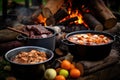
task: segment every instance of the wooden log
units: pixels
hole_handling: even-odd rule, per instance
[[[55,25],[55,24],[59,23],[59,21],[66,17],[67,15],[68,17],[68,13],[66,9],[64,8],[59,9],[53,16],[52,16],[48,18],[47,17],[46,24],[47,26],[51,25]]]
[[[64,2],[64,0],[49,0],[46,4],[42,9],[43,16],[47,18],[50,18],[48,17],[52,16],[60,9]]]
[[[84,74],[84,67],[82,63],[78,62],[76,63],[75,64],[76,68],[78,68],[80,70],[81,74],[82,77]]]
[[[66,26],[67,25],[71,23],[69,22],[73,22],[79,19],[77,18],[79,17],[75,17],[68,19],[64,21],[57,24],[55,25],[62,25]]]
[[[56,22],[54,17],[52,16],[48,18],[47,17],[46,21],[45,21],[47,26],[51,25],[55,25]]]
[[[114,64],[118,63],[119,62],[119,58],[118,51],[114,49],[112,49],[109,56],[102,60],[98,61],[93,61],[95,62],[91,61],[80,61],[80,63],[82,63],[84,67],[84,75],[89,75],[87,74],[93,73],[104,68],[111,66]]]
[[[112,65],[117,63],[119,61],[117,59],[113,59],[108,62],[102,63],[104,64],[99,64],[96,66],[90,69],[86,69],[85,72],[84,76],[85,75],[88,75],[89,74],[97,71],[109,66],[113,66]]]
[[[120,22],[118,22],[114,27],[110,29],[104,30],[104,32],[111,33],[113,34],[120,31]]]
[[[36,20],[39,15],[41,14],[42,10],[41,9],[37,9],[32,15],[30,18],[30,19],[35,20]]]
[[[6,29],[2,29],[4,30],[0,30],[0,43],[14,40],[16,39],[16,37],[19,33]],[[20,30],[24,27],[22,26],[18,26],[13,28]]]
[[[83,15],[83,19],[87,25],[88,25],[90,29],[98,31],[103,31],[103,26],[92,14],[88,13],[84,13]]]
[[[18,40],[14,40],[12,41],[1,43],[0,44],[0,52],[6,52],[7,51],[14,48],[19,47],[24,45],[24,43],[22,42],[16,41]],[[1,53],[1,54],[2,54],[3,53]]]
[[[103,1],[104,0],[96,0],[92,1],[94,0],[89,0],[89,2],[88,3],[90,4],[88,4],[90,9],[97,18],[98,20],[99,18],[99,22],[100,20],[103,25],[104,25],[105,29],[109,29],[115,26],[117,22],[117,19],[116,18],[111,11],[105,4]]]
[[[58,22],[64,18],[69,15],[67,10],[65,8],[61,8],[61,9],[57,11],[57,12],[54,16],[56,23],[60,23]]]

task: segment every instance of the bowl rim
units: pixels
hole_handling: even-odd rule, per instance
[[[52,59],[54,56],[54,55],[53,51],[46,48],[41,47],[37,46],[24,46],[20,47],[14,48],[6,52],[4,56],[7,61],[13,64],[22,65],[36,65],[45,63]],[[42,51],[41,50],[46,52],[46,51],[50,52],[51,55],[47,60],[40,62],[32,64],[22,64],[12,61],[8,58],[8,54],[13,51],[15,50],[22,49],[28,49],[26,48],[31,49],[29,48],[33,49],[32,48],[39,50],[37,49],[41,49],[38,51]]]

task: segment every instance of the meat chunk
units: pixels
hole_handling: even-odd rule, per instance
[[[22,30],[28,33],[29,33],[29,38],[46,38],[52,35],[53,33],[44,27],[45,26],[39,25],[28,25],[25,27],[26,28]]]

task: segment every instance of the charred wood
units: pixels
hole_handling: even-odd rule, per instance
[[[69,15],[66,9],[64,8],[62,8],[58,11],[57,12],[54,16],[56,23],[63,19],[64,18]]]
[[[66,17],[67,15],[68,17],[68,13],[66,9],[65,8],[61,8],[61,9],[57,11],[54,15],[48,18],[47,17],[46,23],[49,27],[49,25],[54,25],[58,23],[59,23],[59,21]]]
[[[75,23],[68,25],[63,28],[65,29],[62,29],[62,31],[68,33],[74,31],[84,30],[88,30],[88,28],[83,25],[85,24],[78,24]]]
[[[57,24],[55,25],[62,25],[66,26],[70,24],[70,22],[74,22],[74,21],[78,20],[78,17],[74,17],[69,19],[68,19],[64,21]]]
[[[41,14],[42,10],[41,9],[37,9],[31,16],[30,18],[33,20],[36,20],[39,15]]]
[[[51,25],[55,25],[56,22],[54,17],[52,16],[50,16],[50,17],[46,19],[46,24],[47,26]]]

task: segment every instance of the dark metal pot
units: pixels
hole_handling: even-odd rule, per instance
[[[17,38],[18,40],[23,41],[25,42],[26,46],[37,46],[46,48],[52,50],[53,52],[55,48],[56,38],[56,31],[50,28],[45,28],[47,29],[53,33],[53,35],[49,37],[45,38],[42,38],[32,39],[22,35],[18,35]]]
[[[29,80],[34,80],[38,79],[41,80],[39,79],[43,78],[44,72],[46,66],[44,65],[47,65],[52,58],[54,57],[54,53],[50,50],[45,48],[33,46],[25,46],[23,47],[14,48],[14,49],[8,51],[5,55],[5,59],[10,63],[12,72],[14,76],[18,78],[19,79],[24,80],[22,79]],[[37,63],[33,64],[22,64],[13,62],[11,59],[13,57],[20,53],[22,51],[27,51],[34,50],[32,49],[40,51],[44,51],[47,55],[48,59],[42,62]]]
[[[81,31],[76,31],[69,33],[65,36],[65,40],[62,40],[62,43],[68,46],[69,50],[71,53],[72,54],[73,54],[75,59],[80,60],[94,60],[92,61],[96,60],[100,60],[103,59],[108,56],[111,50],[113,42],[115,41],[115,37],[108,33],[96,31],[88,30],[83,30]],[[102,34],[108,37],[112,40],[110,43],[99,45],[82,45],[73,43],[68,40],[68,37],[73,35],[76,34],[82,34],[85,33],[86,34],[87,33]]]

